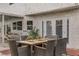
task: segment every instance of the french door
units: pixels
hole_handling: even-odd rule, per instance
[[[62,20],[56,20],[56,36],[57,34],[59,38],[62,38]]]
[[[52,35],[52,25],[51,21],[47,21],[46,24],[46,36],[48,36]]]

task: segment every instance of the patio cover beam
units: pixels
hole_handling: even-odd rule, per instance
[[[19,19],[19,17],[23,18],[24,16],[16,14],[10,13],[0,12],[0,15],[4,14],[5,15],[9,16],[18,17]]]

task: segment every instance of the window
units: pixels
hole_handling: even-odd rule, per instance
[[[56,26],[61,26],[62,24],[62,20],[56,20]]]
[[[13,25],[13,30],[16,30],[16,22],[14,22]]]
[[[33,21],[27,21],[27,30],[32,30],[33,28]]]
[[[17,30],[22,30],[22,21],[18,21],[17,24]]]
[[[13,30],[22,30],[22,21],[17,21],[19,22],[14,22],[13,25]]]
[[[52,22],[50,21],[46,21],[46,36],[48,36],[52,35]]]

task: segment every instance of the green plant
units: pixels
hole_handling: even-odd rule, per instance
[[[39,34],[39,29],[35,29],[37,28],[35,27],[29,32],[28,39],[38,39],[40,37]]]

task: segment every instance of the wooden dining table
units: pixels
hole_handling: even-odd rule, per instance
[[[19,41],[17,41],[17,43],[29,45],[31,50],[31,56],[33,56],[33,46],[35,45],[44,43],[48,41],[46,38],[42,38],[44,39],[39,39],[31,40]]]

